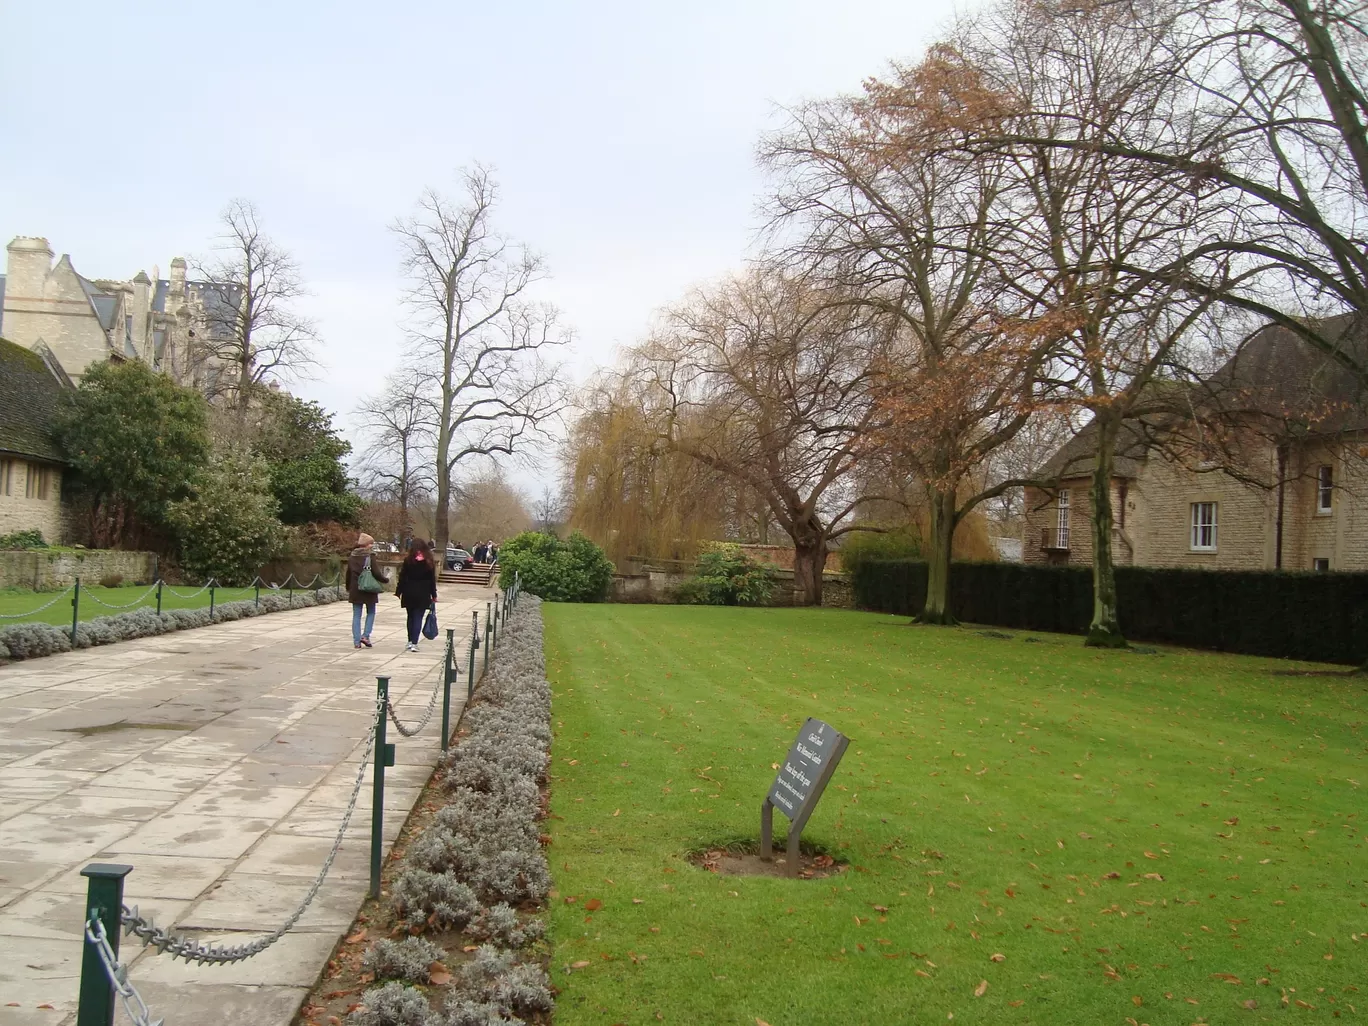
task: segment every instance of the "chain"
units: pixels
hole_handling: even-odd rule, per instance
[[[0,614],[0,619],[12,619],[16,620],[21,619],[35,615],[44,611],[57,603],[60,599],[73,590],[72,587],[69,586],[44,605],[30,611],[16,614]]]
[[[317,895],[337,855],[357,803],[376,738],[376,725],[383,710],[377,694],[375,708],[353,789],[336,838],[328,855],[308,892],[293,913],[273,932],[248,943],[223,947],[172,934],[139,915],[137,908],[123,907],[121,921],[126,934],[139,936],[145,947],[151,945],[161,952],[170,952],[173,958],[182,958],[189,962],[216,964],[226,964],[244,960],[264,951],[294,927]]]
[[[425,713],[415,726],[408,728],[399,719],[391,702],[386,698],[386,710],[392,723],[403,737],[411,737],[417,734],[427,725],[433,714],[438,693],[442,683],[442,675],[439,673]]]
[[[124,604],[112,604],[104,601],[95,595],[93,591],[89,591],[85,593],[84,597],[103,607],[111,609],[128,609],[141,604],[156,590],[157,585],[153,584],[142,596],[132,602]]]
[[[112,987],[121,999],[128,1018],[136,1026],[162,1026],[164,1020],[151,1018],[150,1010],[139,993],[128,979],[126,967],[120,964],[110,945],[103,922],[93,913],[90,921],[86,924],[85,935],[88,943],[94,946]]]
[[[187,595],[183,595],[168,586],[165,589],[168,593],[176,597],[185,599],[194,598],[208,590],[211,586],[212,582],[207,583],[198,590]]]

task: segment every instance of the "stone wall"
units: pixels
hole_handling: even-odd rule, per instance
[[[121,575],[124,584],[149,584],[156,578],[157,558],[154,553],[107,550],[38,550],[0,551],[0,588],[27,588],[37,591],[61,590],[73,584],[78,575],[84,584],[98,584],[103,578],[113,575]]]
[[[36,463],[17,458],[0,459],[0,536],[24,531],[39,530],[45,540],[52,545],[64,539],[62,502],[62,469],[56,465]],[[33,498],[26,497],[29,475],[48,474],[47,496],[43,499]]]

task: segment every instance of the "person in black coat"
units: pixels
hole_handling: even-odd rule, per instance
[[[400,568],[396,584],[396,594],[407,614],[408,651],[417,652],[424,616],[437,602],[437,563],[430,544],[422,539],[415,539],[411,544],[408,554]]]

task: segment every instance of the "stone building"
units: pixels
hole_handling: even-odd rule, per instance
[[[241,300],[237,286],[187,280],[185,259],[173,258],[168,279],[140,271],[128,281],[89,279],[78,273],[66,253],[55,264],[47,239],[19,237],[8,243],[6,273],[0,277],[0,336],[28,350],[44,344],[71,378],[78,380],[93,362],[139,359],[183,384],[211,391],[222,368],[206,344],[213,324],[232,319],[222,315]]]
[[[1238,397],[1238,461],[1180,459],[1153,444],[1154,434],[1128,425],[1118,443],[1111,489],[1114,525],[1112,550],[1116,564],[1217,569],[1368,570],[1368,398],[1356,376],[1282,327],[1264,329],[1211,379],[1214,393]],[[1096,435],[1086,426],[1040,470],[1040,478],[1057,480],[1056,489],[1027,488],[1023,558],[1026,563],[1092,564],[1091,488]],[[1360,361],[1368,352],[1361,338],[1354,347]]]
[[[62,478],[65,463],[52,435],[60,394],[72,384],[48,348],[41,343],[36,351],[0,339],[0,536],[37,530],[49,544],[63,539]]]

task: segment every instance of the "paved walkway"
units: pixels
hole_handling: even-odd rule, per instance
[[[241,943],[276,928],[303,897],[331,847],[352,789],[374,704],[376,675],[390,675],[392,701],[405,723],[421,717],[439,673],[445,633],[417,654],[404,653],[403,618],[393,597],[383,595],[372,650],[353,650],[346,602],[0,666],[0,1025],[71,1026],[75,1021],[86,883],[78,871],[91,861],[131,864],[125,900],[158,923],[206,940]],[[265,952],[234,966],[190,966],[123,939],[131,980],[166,1026],[286,1026],[363,901],[368,884],[371,775],[368,769],[350,828],[326,883],[296,928]],[[396,766],[386,774],[386,847],[391,843],[434,766],[440,742],[440,708],[427,728],[412,740],[388,731],[398,748]],[[462,644],[476,607],[482,620],[487,592],[446,588],[439,610]],[[459,688],[453,688],[453,722],[466,689],[463,666]]]

